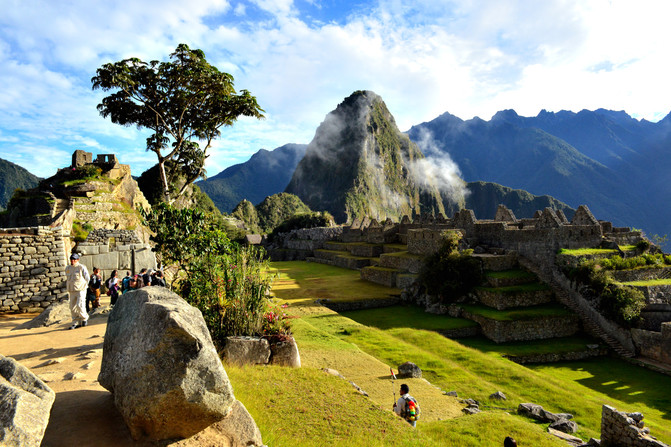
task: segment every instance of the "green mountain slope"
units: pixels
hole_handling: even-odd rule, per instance
[[[27,190],[35,187],[41,179],[20,166],[6,160],[0,158],[0,210],[4,210],[7,206],[9,200],[17,188]]]
[[[305,156],[299,163],[285,191],[299,196],[312,210],[328,210],[338,222],[350,221],[358,217],[368,216],[381,220],[388,218],[399,220],[402,216],[417,213],[445,213],[443,200],[435,184],[424,177],[415,175],[416,163],[425,158],[418,147],[399,131],[392,116],[379,96],[369,91],[357,91],[347,98],[333,111],[328,114],[317,130],[314,138],[307,148]]]

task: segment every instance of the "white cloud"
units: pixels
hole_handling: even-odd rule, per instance
[[[235,76],[237,89],[249,89],[266,111],[266,121],[244,120],[224,131],[206,163],[211,176],[232,163],[243,161],[260,148],[271,149],[290,142],[308,143],[325,115],[356,89],[372,90],[382,96],[402,131],[447,111],[466,119],[476,115],[487,118],[500,109],[513,108],[523,115],[535,115],[542,109],[622,108],[634,116],[658,119],[671,109],[671,90],[666,88],[670,64],[666,50],[671,46],[666,21],[671,14],[671,5],[662,0],[550,0],[541,2],[529,0],[414,1],[383,0],[351,6],[345,22],[303,22],[298,4],[290,0],[254,0],[250,2],[217,0],[186,2],[180,0],[135,2],[119,0],[108,3],[77,0],[66,2],[6,0],[0,24],[0,85],[9,86],[0,90],[0,157],[19,163],[33,146],[66,152],[80,147],[122,154],[134,167],[153,164],[153,154],[144,154],[146,132],[117,126],[100,117],[95,108],[103,93],[91,91],[90,80],[100,64],[131,56],[165,60],[180,41],[204,50],[210,62]]]

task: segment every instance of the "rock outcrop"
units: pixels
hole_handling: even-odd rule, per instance
[[[13,359],[0,355],[0,445],[7,446],[38,447],[41,443],[49,418],[51,408],[55,399],[55,394],[46,384],[30,371]]]
[[[182,298],[162,287],[147,287],[126,294],[118,301],[109,317],[103,348],[103,355],[99,383],[114,394],[115,405],[122,415],[134,438],[156,440],[189,437],[228,415],[235,401],[232,388],[199,310],[187,304]]]

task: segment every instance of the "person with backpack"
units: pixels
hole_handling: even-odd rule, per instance
[[[400,387],[400,392],[401,396],[394,405],[394,412],[408,422],[411,426],[415,427],[420,414],[420,408],[415,398],[409,394],[409,388],[407,384],[402,384]]]
[[[107,280],[105,284],[108,290],[107,293],[110,297],[110,305],[113,306],[115,305],[119,295],[119,280],[117,276],[117,270],[113,270],[111,276]]]
[[[102,278],[100,274],[100,269],[96,267],[93,268],[93,273],[90,277],[86,298],[86,311],[89,312],[90,310],[89,302],[94,309],[100,306],[99,300],[100,294],[100,290],[102,283]]]
[[[130,271],[127,271],[127,275],[125,276],[121,282],[121,288],[122,294],[125,294],[127,291],[132,290],[131,281],[132,283],[133,278]]]

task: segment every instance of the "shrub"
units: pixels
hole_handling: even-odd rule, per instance
[[[648,250],[650,247],[650,242],[644,239],[641,239],[636,245],[637,250],[641,251],[639,252],[644,252]]]
[[[88,234],[92,229],[90,224],[82,224],[78,221],[74,221],[72,225],[72,230],[71,234],[73,238],[76,242],[81,242],[85,241]]]
[[[263,250],[252,246],[245,247],[232,243],[226,253],[211,253],[199,258],[194,258],[190,261],[189,276],[180,283],[181,294],[187,302],[200,309],[212,336],[214,342],[220,349],[225,343],[225,337],[239,335],[262,335],[263,321],[267,308],[266,295],[270,292],[273,277],[266,275],[267,261],[263,261],[264,255]]]
[[[418,280],[425,288],[428,294],[436,296],[441,303],[450,303],[467,294],[483,282],[484,276],[480,261],[470,256],[470,251],[460,253],[457,248],[461,237],[458,232],[444,232],[442,247],[435,253],[427,257],[420,271]]]
[[[96,179],[100,177],[102,173],[102,169],[100,167],[93,165],[89,165],[87,164],[73,169],[70,176],[72,180],[91,180]]]
[[[625,327],[633,327],[640,319],[640,313],[645,305],[645,298],[642,292],[634,288],[625,286],[618,286],[614,284],[609,284],[602,292],[600,296],[600,308],[605,315],[617,323]]]

